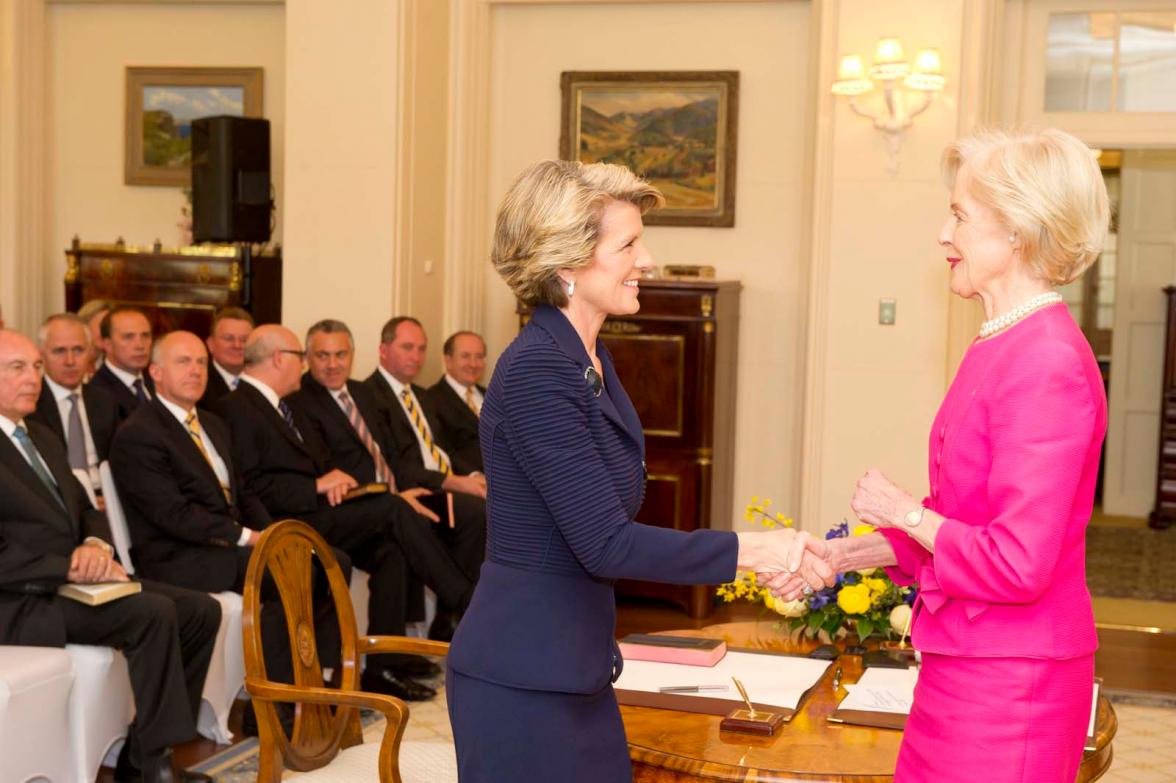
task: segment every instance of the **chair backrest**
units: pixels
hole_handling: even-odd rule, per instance
[[[341,749],[362,742],[362,729],[358,708],[298,701],[293,734],[287,738],[272,701],[257,696],[274,683],[267,678],[263,656],[260,614],[263,581],[269,576],[277,587],[284,609],[292,654],[295,688],[321,689],[323,684],[314,628],[313,561],[317,557],[325,571],[339,625],[341,644],[341,691],[359,691],[360,669],[356,626],[347,583],[330,546],[310,526],[291,519],[268,525],[255,547],[247,571],[243,600],[243,627],[247,691],[254,695],[253,706],[257,716],[262,755],[258,780],[280,779],[281,765],[294,770],[311,770],[327,765]]]
[[[124,569],[130,574],[135,573],[130,554],[131,540],[125,514],[117,490],[109,462],[104,461],[99,465],[99,470],[105,505],[105,513],[108,520],[115,548]]]

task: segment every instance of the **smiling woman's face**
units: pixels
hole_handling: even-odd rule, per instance
[[[972,176],[970,167],[965,163],[957,172],[951,195],[951,214],[940,231],[939,242],[947,252],[947,261],[952,269],[950,282],[951,290],[961,297],[970,298],[991,290],[993,283],[1005,277],[1011,271],[1017,244],[1015,235],[1010,242],[1011,230],[1003,225],[992,210],[975,199],[969,192]]]
[[[643,224],[639,208],[632,203],[613,200],[604,207],[600,233],[590,266],[575,271],[574,278],[576,285],[572,301],[582,306],[586,306],[608,315],[634,314],[639,310],[638,283],[643,271],[653,266],[653,259],[643,240]]]

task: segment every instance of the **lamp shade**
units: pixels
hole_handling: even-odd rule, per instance
[[[910,72],[910,66],[904,59],[904,51],[899,38],[887,37],[879,40],[876,47],[874,61],[869,72],[872,78],[884,81],[891,81],[902,78]]]
[[[913,72],[903,81],[906,87],[913,89],[931,92],[940,91],[944,88],[946,80],[942,75],[942,68],[940,55],[937,49],[925,49],[920,51],[916,57]]]

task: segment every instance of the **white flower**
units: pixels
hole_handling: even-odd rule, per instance
[[[911,616],[911,607],[904,603],[901,603],[892,609],[889,616],[889,620],[891,627],[896,634],[902,635],[905,630],[909,637],[909,629],[907,625]]]
[[[777,599],[773,608],[782,616],[792,618],[802,616],[805,612],[807,608],[807,604],[805,600],[799,599],[786,602]]]

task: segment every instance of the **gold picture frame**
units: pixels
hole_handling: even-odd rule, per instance
[[[645,216],[645,225],[731,227],[735,224],[735,210],[739,76],[738,71],[570,71],[561,73],[562,113],[560,152],[562,159],[623,164],[658,187],[666,198],[666,206]]]
[[[229,114],[234,116],[261,117],[263,112],[263,69],[259,67],[141,67],[126,67],[126,125],[124,182],[128,185],[189,187],[190,183],[190,121],[197,117]]]

